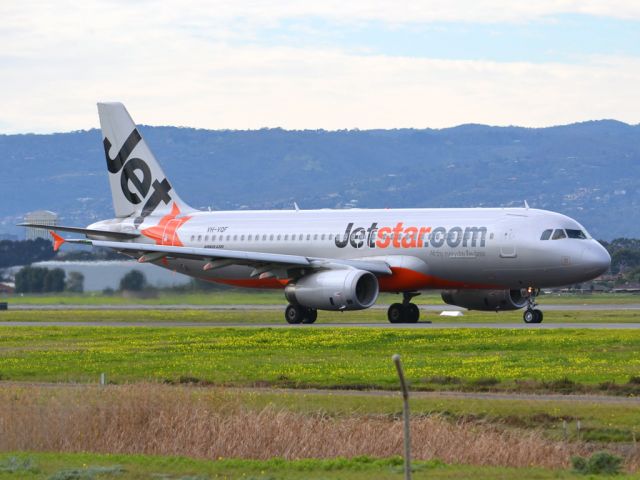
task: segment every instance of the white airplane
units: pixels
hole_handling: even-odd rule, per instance
[[[85,228],[57,226],[48,229],[85,234],[86,239],[64,239],[52,231],[56,251],[65,241],[114,249],[143,262],[147,262],[200,279],[234,286],[283,289],[289,303],[284,316],[289,323],[314,323],[318,310],[358,310],[372,307],[381,291],[402,293],[404,301],[390,305],[387,318],[393,323],[415,323],[421,314],[411,299],[425,289],[441,289],[444,302],[469,309],[498,311],[525,308],[523,318],[526,323],[540,323],[544,317],[534,301],[540,288],[573,284],[593,279],[609,269],[611,258],[605,249],[576,221],[559,213],[527,208],[405,209],[294,210],[288,211],[198,211],[182,200],[167,178],[122,103],[98,103],[98,108],[115,214],[115,218],[96,222]]]

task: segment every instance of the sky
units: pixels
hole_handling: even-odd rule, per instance
[[[537,127],[608,118],[635,124],[640,123],[640,3],[636,0],[421,0],[223,1],[30,1],[2,0],[0,10],[0,133],[45,133],[98,127],[96,101],[122,101],[137,123],[217,129],[251,129],[279,127],[289,129],[443,128],[468,123]]]

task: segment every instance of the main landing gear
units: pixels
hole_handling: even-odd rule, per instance
[[[535,300],[539,293],[539,289],[528,288],[527,293],[528,293],[527,300],[527,305],[526,309],[523,314],[523,318],[524,322],[529,324],[534,323],[541,323],[543,320],[543,312],[536,308],[537,304]]]
[[[390,306],[388,310],[388,319],[390,323],[418,323],[420,316],[420,309],[413,303],[411,303],[411,299],[421,294],[418,292],[403,292],[403,303],[395,303]]]
[[[300,305],[289,304],[285,311],[285,317],[286,321],[290,324],[311,324],[315,322],[317,318],[317,310],[312,308],[305,307]]]

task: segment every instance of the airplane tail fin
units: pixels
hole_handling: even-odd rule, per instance
[[[181,213],[194,210],[181,200],[169,181],[122,103],[97,103],[103,139],[103,144],[107,165],[115,215],[120,218],[135,216],[135,225],[139,226],[148,215],[173,211],[175,203]]]

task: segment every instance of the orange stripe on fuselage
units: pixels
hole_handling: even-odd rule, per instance
[[[480,284],[451,280],[444,279],[434,276],[421,273],[410,269],[399,267],[391,267],[392,275],[378,277],[380,292],[393,292],[412,291],[426,289],[500,289],[505,288],[491,284]],[[261,279],[254,278],[248,279],[225,279],[219,278],[207,280],[217,283],[246,288],[277,289],[282,289],[291,281],[287,279],[280,280],[272,277]]]
[[[488,284],[479,284],[445,279],[415,271],[410,269],[399,267],[391,267],[392,275],[386,276],[382,276],[378,278],[380,291],[387,292],[411,291],[425,289],[499,289],[499,286]]]

